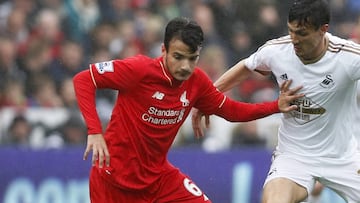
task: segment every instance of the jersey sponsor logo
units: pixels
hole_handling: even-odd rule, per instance
[[[175,124],[179,123],[184,119],[185,109],[186,108],[179,110],[165,109],[167,110],[157,108],[152,106],[153,107],[149,107],[148,111],[142,115],[142,120],[143,120],[150,123],[158,125],[164,125]]]
[[[152,98],[154,98],[158,100],[162,100],[164,98],[165,94],[158,91],[157,91],[153,94]]]
[[[112,61],[105,61],[107,62],[103,62],[95,63],[95,66],[99,74],[104,74],[106,72],[114,72],[113,63]]]
[[[142,115],[142,120],[152,124],[161,125],[177,124],[183,121],[186,109],[187,108],[182,108],[181,110],[167,109],[159,109],[153,106],[152,106],[150,107],[149,107],[148,111],[143,114]],[[187,98],[187,93],[185,90],[180,97],[179,99],[182,104],[183,107],[187,107],[191,104]],[[161,92],[157,91],[152,95],[152,98],[159,100],[163,100],[165,96],[165,94]]]
[[[292,103],[298,106],[298,109],[295,110],[289,113],[294,119],[298,124],[302,125],[307,123],[318,118],[323,115],[326,111],[326,109],[322,107],[313,101],[309,98],[305,96],[304,97],[296,100]]]
[[[189,102],[190,103],[188,99],[186,97],[187,92],[185,91],[184,91],[180,98],[181,103],[182,101],[182,106],[185,107],[189,106]]]
[[[326,75],[324,80],[320,83],[320,86],[324,88],[329,88],[333,87],[335,83],[334,82],[331,75],[329,74],[330,75]]]

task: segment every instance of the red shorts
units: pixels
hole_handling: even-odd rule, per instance
[[[91,203],[171,203],[212,203],[207,197],[188,177],[177,170],[163,175],[155,185],[143,190],[125,190],[114,185],[105,180],[93,166],[90,176],[90,195]]]

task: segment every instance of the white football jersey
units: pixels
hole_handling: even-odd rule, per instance
[[[289,79],[293,80],[291,88],[301,85],[304,87],[300,90],[306,96],[294,102],[299,106],[298,110],[282,115],[282,121],[279,129],[277,150],[302,156],[329,158],[337,158],[344,161],[356,151],[357,144],[353,135],[353,128],[355,124],[360,125],[355,123],[357,84],[357,80],[360,79],[360,45],[354,43],[350,41],[342,39],[327,33],[326,35],[329,39],[329,45],[326,53],[320,60],[312,64],[303,64],[301,60],[296,56],[293,45],[289,36],[283,37],[269,41],[261,47],[253,54],[245,60],[245,64],[249,69],[254,70],[272,71],[279,85]]]

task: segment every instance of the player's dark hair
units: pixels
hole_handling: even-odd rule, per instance
[[[314,26],[315,30],[319,29],[322,25],[327,24],[330,22],[330,8],[328,3],[327,0],[295,0],[290,9],[288,17],[288,22],[290,23],[296,21],[298,21],[299,25],[309,25]]]
[[[167,25],[165,29],[164,45],[167,52],[169,48],[169,44],[172,39],[176,38],[182,41],[187,45],[188,45],[192,52],[194,52],[200,47],[201,47],[204,40],[203,32],[201,27],[194,21],[184,17],[179,17],[172,19]]]

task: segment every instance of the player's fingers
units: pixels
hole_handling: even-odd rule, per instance
[[[209,128],[210,126],[210,116],[209,115],[205,115],[205,124],[206,128]]]
[[[204,135],[203,127],[202,129],[200,126],[198,134],[198,138],[205,136]]]
[[[199,121],[196,122],[198,123],[194,125],[193,123],[193,129],[195,137],[198,138],[202,137],[203,135],[202,129],[200,123],[199,125]]]
[[[292,80],[287,80],[283,82],[280,86],[280,91],[283,92],[287,92],[289,88],[290,84],[291,86]]]
[[[201,129],[202,131],[201,126],[201,116],[200,112],[196,109],[194,109],[192,115],[192,125],[193,131],[195,135],[195,137],[199,138],[200,136],[201,138]]]
[[[93,147],[92,162],[92,166],[95,166],[96,164],[96,162],[98,159],[99,154],[97,153],[99,153],[97,148],[95,147]]]
[[[108,168],[110,165],[110,156],[109,152],[107,148],[106,147],[104,151],[105,159],[105,163]]]
[[[203,134],[202,129],[200,126],[201,125],[197,126],[199,127],[193,128],[194,132],[196,138],[198,138],[202,137]]]
[[[99,151],[99,158],[98,156],[99,164],[99,168],[102,168],[104,164],[104,159],[105,161],[104,156],[104,149],[101,148]]]
[[[296,93],[301,89],[304,87],[300,86],[297,86],[299,87],[296,87],[292,89],[288,90],[288,94],[290,95],[294,95]]]
[[[87,159],[89,152],[90,154],[91,147],[89,146],[87,146],[83,155],[83,160],[86,160]]]
[[[288,106],[285,111],[288,112],[298,109],[298,106],[296,105],[290,105],[292,106]]]
[[[306,95],[303,93],[299,94],[297,94],[290,96],[293,98],[290,100],[295,100],[303,97]]]

